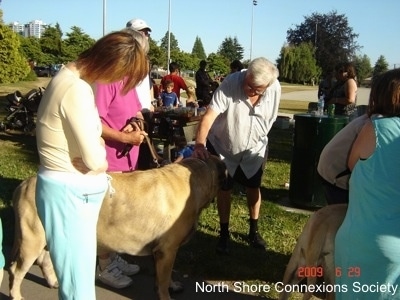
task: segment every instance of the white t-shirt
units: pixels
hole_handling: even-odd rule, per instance
[[[150,109],[151,107],[151,103],[152,101],[150,93],[150,79],[148,74],[136,87],[136,91],[140,102],[142,106],[142,109]]]
[[[219,113],[211,128],[207,138],[211,143],[219,154],[221,154],[229,172],[233,176],[239,164],[247,178],[252,177],[264,162],[266,154],[268,141],[267,135],[276,119],[278,111],[281,94],[281,87],[279,81],[277,80],[269,86],[257,105],[253,107],[243,88],[243,81],[245,80],[246,72],[236,72],[225,78],[214,94],[209,107],[213,110]]]

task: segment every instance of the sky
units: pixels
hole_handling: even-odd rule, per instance
[[[264,56],[275,63],[280,51],[286,40],[287,30],[301,24],[305,19],[314,13],[325,14],[334,11],[347,17],[349,26],[353,28],[353,33],[358,34],[357,43],[362,47],[357,54],[369,56],[372,66],[382,54],[391,68],[400,66],[400,39],[399,22],[400,0],[337,0],[333,1],[321,0],[258,0],[257,5],[253,5],[253,0],[71,0],[67,1],[53,0],[1,0],[0,8],[3,12],[3,20],[6,24],[12,22],[27,23],[34,20],[40,20],[49,25],[54,25],[58,22],[64,34],[70,32],[72,26],[77,26],[94,39],[100,38],[103,34],[123,28],[130,19],[139,18],[144,19],[152,29],[152,39],[159,43],[169,29],[177,39],[179,48],[183,51],[191,53],[196,37],[201,39],[206,55],[216,52],[226,37],[236,38],[244,50],[244,59],[254,58]]]

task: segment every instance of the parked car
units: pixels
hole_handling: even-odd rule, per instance
[[[56,64],[58,65],[44,66],[35,66],[33,69],[37,76],[40,77],[50,77],[54,76],[58,72],[61,67],[61,64]]]
[[[51,71],[49,67],[39,66],[35,66],[33,69],[37,76],[40,77],[50,77],[51,75]]]

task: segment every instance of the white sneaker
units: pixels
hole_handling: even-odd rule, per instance
[[[133,283],[132,279],[127,276],[126,277],[118,267],[117,263],[114,261],[109,265],[102,271],[101,271],[99,266],[97,267],[96,278],[102,282],[103,283],[114,288],[120,289],[129,286]]]
[[[118,269],[122,271],[123,274],[127,276],[131,276],[136,274],[140,271],[140,267],[138,265],[134,264],[130,264],[125,260],[122,258],[117,254],[115,254],[115,256],[113,259],[113,263],[116,263],[118,267]]]

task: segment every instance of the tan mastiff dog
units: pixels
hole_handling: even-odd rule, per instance
[[[113,251],[139,256],[150,255],[154,256],[156,272],[156,286],[160,300],[170,300],[169,289],[170,284],[174,284],[171,279],[172,269],[179,246],[186,242],[195,231],[201,210],[206,207],[216,195],[226,175],[225,165],[216,157],[211,156],[206,162],[195,158],[188,158],[177,164],[172,164],[156,169],[126,173],[113,173],[111,183],[115,191],[113,195],[107,194],[102,205],[97,226],[98,253]],[[13,201],[16,222],[15,227],[15,239],[11,258],[12,262],[10,269],[10,299],[22,299],[20,288],[23,278],[36,260],[41,269],[50,287],[58,287],[57,281],[46,245],[44,231],[35,206],[35,193],[36,177],[32,177],[21,183],[14,192]]]
[[[333,285],[335,281],[334,250],[334,243],[336,234],[338,229],[342,223],[347,210],[347,204],[337,204],[323,207],[312,215],[304,227],[295,247],[284,274],[282,290],[286,286],[290,288],[300,284],[315,285],[324,282],[328,285]],[[289,298],[290,292],[285,291],[280,293],[279,300],[285,300]],[[307,291],[303,296],[303,300],[310,299],[313,293]],[[326,299],[335,299],[334,293],[326,293]],[[316,297],[325,296],[325,292],[318,292],[314,294]],[[306,280],[306,282],[301,281]]]

